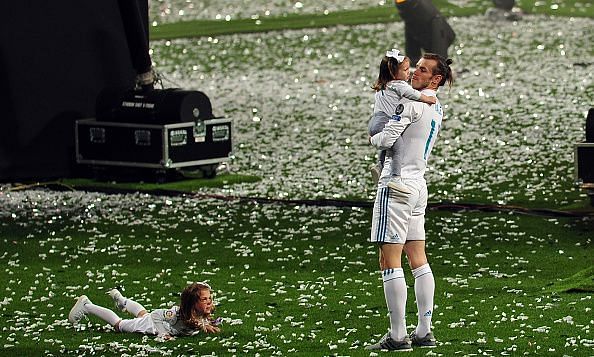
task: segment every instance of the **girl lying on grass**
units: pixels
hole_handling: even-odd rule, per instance
[[[96,316],[113,326],[116,331],[123,332],[140,333],[150,335],[156,335],[166,341],[174,336],[189,336],[201,333],[220,333],[220,319],[213,320],[211,316],[214,311],[213,301],[211,295],[212,290],[210,286],[202,281],[188,285],[181,294],[181,301],[180,306],[174,306],[169,309],[157,309],[149,313],[141,304],[125,297],[116,288],[108,292],[119,310],[131,313],[136,318],[128,319],[121,319],[112,310],[93,304],[86,295],[80,296],[70,312],[68,318],[71,323],[75,324],[88,314]]]

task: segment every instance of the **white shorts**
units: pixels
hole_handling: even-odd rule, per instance
[[[132,319],[124,319],[120,321],[119,326],[119,331],[122,332],[138,333],[156,335],[156,331],[154,323],[150,313],[144,314],[144,316]]]
[[[413,192],[407,195],[393,191],[383,185],[379,186],[377,192],[373,210],[371,235],[370,242],[379,243],[388,243],[403,244],[408,240],[425,240],[424,221],[425,210],[427,206],[427,200],[428,194],[425,180],[421,180],[403,179],[403,183]]]

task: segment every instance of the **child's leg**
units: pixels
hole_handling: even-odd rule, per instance
[[[125,333],[139,333],[151,335],[155,335],[156,334],[155,324],[149,314],[145,314],[143,317],[139,317],[131,319],[125,319],[120,321],[116,329],[120,332]]]
[[[370,134],[372,136],[383,131],[385,125],[389,122],[390,118],[386,113],[382,112],[377,112],[372,115],[368,125],[369,136]],[[379,162],[378,163],[380,171],[383,167],[386,155],[386,151],[381,149],[378,153],[378,158]]]
[[[147,311],[141,304],[130,299],[126,299],[126,311],[127,311],[136,317],[141,317],[148,313]]]
[[[392,177],[399,176],[401,176],[401,160],[402,146],[402,142],[401,138],[398,138],[394,143],[391,149],[392,151],[391,174]]]
[[[108,294],[112,297],[117,307],[123,311],[128,312],[136,317],[144,316],[148,311],[139,303],[123,296],[117,289],[112,289]]]
[[[378,155],[378,165],[380,169],[380,171],[383,169],[386,156],[387,151],[385,150],[379,150]]]
[[[96,305],[89,301],[89,302],[84,305],[86,312],[95,316],[103,320],[112,326],[116,326],[119,322],[122,319],[112,311],[106,308]]]
[[[377,112],[372,115],[368,124],[369,135],[373,136],[374,135],[382,131],[390,119],[390,118],[386,113],[382,112]],[[371,170],[373,182],[377,184],[383,168],[386,155],[386,150],[379,150],[378,153],[378,161],[377,165],[372,166]]]
[[[125,311],[129,312],[130,313],[136,317],[140,317],[146,314],[147,310],[139,303],[127,298],[125,298]]]
[[[373,136],[374,135],[382,131],[390,119],[390,116],[383,112],[377,112],[372,115],[368,124],[368,129],[369,135]]]
[[[401,165],[402,141],[399,137],[395,142],[390,150],[392,155],[391,168],[391,178],[388,183],[388,187],[396,191],[406,194],[413,193],[404,183],[400,178],[401,174]]]
[[[377,184],[381,175],[385,158],[386,156],[386,151],[384,150],[379,150],[378,153],[378,162],[375,164],[371,165],[370,169],[372,177],[373,184]]]
[[[80,320],[88,314],[91,314],[96,316],[113,326],[117,328],[117,326],[121,320],[114,312],[110,310],[94,304],[90,300],[86,295],[82,295],[76,299],[77,301],[70,311],[68,317],[68,319],[71,323],[76,324],[80,322]]]

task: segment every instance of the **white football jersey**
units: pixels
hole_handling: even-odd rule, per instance
[[[401,175],[403,179],[416,179],[423,178],[427,167],[427,162],[440,130],[443,117],[443,110],[439,100],[435,104],[431,105],[407,99],[402,99],[396,108],[391,120],[386,125],[383,131],[371,137],[371,143],[380,149],[389,149],[398,138],[402,137],[401,168]],[[380,180],[380,186],[384,186],[391,174],[391,156],[386,156]],[[436,92],[425,88],[421,93],[430,96],[435,96]]]
[[[175,306],[169,309],[156,309],[151,312],[151,317],[153,320],[158,336],[165,333],[171,336],[186,336],[195,334],[197,331],[185,325],[179,318],[179,307]]]

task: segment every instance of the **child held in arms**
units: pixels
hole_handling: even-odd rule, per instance
[[[389,120],[399,120],[404,107],[400,102],[405,98],[430,104],[436,104],[436,97],[427,96],[412,88],[408,82],[410,75],[410,61],[408,57],[399,54],[399,50],[393,49],[382,58],[380,65],[378,78],[372,88],[376,91],[375,98],[374,111],[368,126],[369,135],[372,136],[382,131]],[[412,193],[402,181],[400,177],[401,169],[401,145],[402,141],[399,137],[390,150],[381,150],[379,154],[379,162],[371,167],[374,180],[376,184],[381,172],[386,155],[392,156],[391,177],[387,185],[391,189],[406,194]]]
[[[79,296],[68,317],[69,321],[75,324],[88,314],[94,315],[108,323],[119,332],[125,332],[155,335],[164,340],[168,340],[175,336],[189,336],[201,333],[216,333],[220,332],[221,319],[212,320],[212,315],[214,308],[213,300],[211,295],[212,289],[207,283],[199,282],[188,285],[181,293],[181,301],[179,306],[174,306],[169,309],[156,309],[149,313],[141,304],[123,296],[116,288],[108,292],[118,309],[132,314],[136,318],[128,319],[122,319],[111,310],[92,303],[86,295]]]

